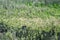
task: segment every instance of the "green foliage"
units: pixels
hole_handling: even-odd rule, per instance
[[[59,1],[55,0],[57,1],[53,0],[55,1],[51,0],[53,1],[49,0],[40,0],[42,1],[38,0],[0,0],[0,40],[60,40],[59,38],[60,36],[60,5]],[[28,26],[24,29],[22,29],[23,24],[24,25]],[[4,32],[1,32],[2,31]]]

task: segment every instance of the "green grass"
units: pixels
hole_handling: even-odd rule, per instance
[[[57,34],[57,32],[60,32],[60,4],[48,4],[48,5],[45,5],[44,3],[42,3],[40,1],[39,2],[35,2],[35,1],[29,1],[27,0],[27,1],[22,1],[22,0],[19,0],[17,1],[17,0],[9,0],[9,1],[8,0],[0,0],[0,22],[3,22],[3,23],[8,25],[8,27],[13,27],[13,29],[11,28],[10,30],[13,30],[13,31],[17,30],[18,28],[21,28],[23,25],[26,25],[28,29],[31,28],[30,30],[32,30],[33,31],[33,34],[32,34],[33,36],[35,35],[33,35],[34,33],[36,33],[36,32],[34,32],[33,30],[39,30],[40,31],[44,30],[44,31],[47,31],[47,32],[50,31],[50,30],[52,27],[55,27],[54,31],[55,30],[56,33]],[[15,40],[12,38],[13,33],[10,32],[8,32],[5,35],[7,37],[8,40]],[[4,37],[2,38],[2,40],[6,40],[6,39],[4,39]],[[29,38],[25,40],[30,40],[31,38],[30,39]],[[15,35],[14,38],[15,38]],[[18,38],[20,40],[20,39]],[[15,28],[15,29],[14,29]],[[18,30],[19,31],[19,30]],[[38,34],[38,33],[37,33]],[[10,35],[9,35],[10,34]],[[29,34],[30,35],[30,34]],[[56,36],[56,35],[55,35]],[[36,36],[35,36],[36,37]],[[22,37],[23,38],[23,37]],[[10,38],[10,39],[9,39]],[[57,39],[57,38],[56,38]],[[35,40],[36,40],[36,39]],[[48,40],[48,39],[47,40]]]

